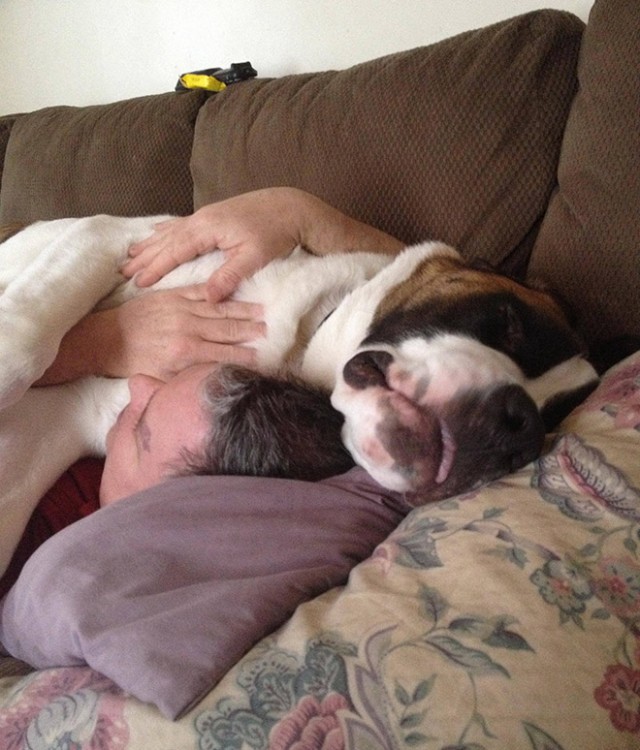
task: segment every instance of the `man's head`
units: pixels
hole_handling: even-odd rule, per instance
[[[198,451],[205,443],[210,431],[210,421],[204,408],[201,392],[208,377],[212,376],[213,366],[206,365],[189,368],[167,382],[144,375],[135,375],[129,379],[130,400],[107,436],[107,453],[100,490],[100,501],[103,506],[157,484],[179,471],[184,464],[183,451]]]
[[[101,504],[105,505],[155,485],[173,476],[189,474],[218,474],[281,477],[309,480],[317,480],[347,471],[354,463],[341,442],[342,416],[331,407],[328,394],[293,379],[270,377],[236,366],[200,365],[187,369],[167,382],[137,374],[129,380],[130,403],[122,412],[107,438],[107,453],[100,492]]]

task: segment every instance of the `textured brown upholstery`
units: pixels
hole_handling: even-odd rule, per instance
[[[0,222],[106,212],[120,214],[189,213],[193,206],[269,185],[296,185],[317,194],[334,205],[409,242],[438,237],[455,245],[469,258],[486,260],[516,272],[525,272],[530,248],[535,244],[530,275],[544,278],[572,303],[590,339],[640,333],[640,126],[640,3],[636,0],[596,0],[581,49],[583,24],[572,15],[556,11],[536,11],[428,46],[370,61],[347,70],[247,81],[208,98],[203,93],[165,94],[92,107],[57,107],[0,119]]]
[[[559,164],[559,189],[552,199],[532,256],[531,274],[548,278],[574,306],[589,339],[604,339],[624,334],[640,335],[640,2],[636,0],[597,0],[592,9],[579,62],[579,90],[569,116]]]
[[[5,156],[0,207],[0,221],[24,221],[101,213],[137,215],[167,212],[185,214],[192,211],[192,184],[188,165],[196,114],[204,98],[203,94],[196,92],[144,97],[107,105],[88,107],[52,107],[19,117],[14,121]]]
[[[15,116],[4,116],[0,118],[0,182],[1,182],[4,164],[6,150],[8,143],[12,126],[16,118]]]
[[[569,14],[547,11],[525,15],[422,48],[371,61],[344,71],[254,80],[209,99],[198,116],[192,161],[196,206],[262,186],[287,184],[307,189],[356,217],[379,226],[408,243],[435,237],[456,245],[466,256],[501,263],[515,250],[542,215],[553,187],[562,133],[575,86],[575,70],[583,24]]]

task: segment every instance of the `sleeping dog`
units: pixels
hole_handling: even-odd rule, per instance
[[[558,305],[547,293],[526,287],[493,272],[469,268],[452,248],[440,243],[426,243],[405,249],[399,256],[358,253],[314,257],[298,249],[287,259],[275,261],[240,286],[235,297],[264,305],[267,336],[254,342],[259,372],[252,379],[297,377],[296,387],[320,403],[330,425],[319,441],[339,442],[338,429],[350,460],[364,467],[383,487],[406,494],[414,504],[449,496],[521,467],[540,455],[545,429],[595,384],[597,375],[584,356],[583,346]],[[57,387],[30,388],[55,358],[62,337],[78,320],[95,308],[113,306],[145,291],[124,280],[118,270],[130,245],[149,235],[156,223],[169,217],[122,218],[98,216],[36,223],[9,237],[0,249],[0,509],[2,519],[0,570],[4,569],[22,529],[41,495],[62,471],[83,454],[104,454],[106,435],[129,398],[124,381],[92,378]],[[221,253],[210,253],[175,269],[150,290],[203,282],[221,263]],[[324,474],[343,468],[344,458],[333,456],[323,468]],[[255,445],[243,446],[242,428],[230,454],[236,457]],[[216,473],[237,473],[238,467],[216,459]],[[226,391],[232,391],[239,378],[231,370]],[[281,426],[268,439],[278,441]],[[322,446],[318,446],[318,463],[322,465]],[[279,474],[276,466],[262,473]],[[230,414],[238,408],[231,399]]]

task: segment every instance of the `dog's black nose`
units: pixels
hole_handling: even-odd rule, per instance
[[[493,392],[485,404],[487,424],[495,424],[495,440],[501,449],[507,468],[513,472],[537,458],[542,449],[545,433],[543,421],[534,402],[520,386],[508,385],[500,388]]]
[[[367,350],[357,354],[348,361],[343,369],[343,376],[346,384],[357,390],[361,390],[375,386],[387,386],[386,374],[389,366],[393,361],[392,355],[388,352],[376,350]]]

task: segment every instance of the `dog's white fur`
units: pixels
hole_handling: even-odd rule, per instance
[[[129,398],[125,381],[93,378],[50,388],[30,388],[55,359],[63,335],[94,308],[114,306],[139,293],[203,282],[221,262],[221,253],[210,253],[176,269],[148,290],[140,290],[132,281],[124,282],[118,270],[130,245],[149,235],[157,222],[170,217],[123,218],[100,216],[77,219],[65,219],[31,225],[0,246],[0,539],[0,572],[4,571],[28,519],[44,492],[68,466],[84,454],[104,454],[106,434]],[[354,393],[341,377],[342,367],[358,349],[371,323],[373,313],[390,288],[405,281],[423,259],[435,254],[455,254],[454,250],[439,243],[427,243],[409,249],[395,259],[390,256],[359,253],[314,257],[298,250],[290,258],[274,262],[242,284],[235,297],[264,304],[268,336],[255,342],[260,370],[277,373],[283,366],[310,382],[334,392],[333,403],[346,416],[345,441],[355,457],[375,478],[393,489],[405,489],[402,479],[393,474],[393,468],[371,457],[381,452],[379,444],[371,452],[370,435],[376,424],[377,404],[365,393]],[[558,366],[552,374],[529,382],[508,357],[466,337],[450,336],[429,341],[414,337],[393,348],[398,392],[413,397],[424,378],[424,367],[429,367],[430,399],[435,405],[470,381],[476,386],[485,383],[518,383],[541,405],[550,394],[595,378],[593,368],[577,357]],[[447,358],[437,355],[445,347]]]

